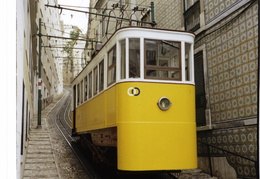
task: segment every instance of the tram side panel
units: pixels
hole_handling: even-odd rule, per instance
[[[102,129],[116,126],[116,100],[115,102],[116,94],[116,86],[113,87],[94,97],[85,103],[76,108],[76,115],[74,115],[76,118],[76,132],[79,133],[85,133],[90,131]]]
[[[168,170],[191,169],[197,167],[196,134],[195,115],[195,110],[194,85],[148,83],[130,83],[122,83],[118,85],[118,97],[117,99],[119,108],[118,115],[118,135],[118,169],[132,171],[157,170]],[[166,111],[160,110],[157,105],[157,101],[162,97],[168,97],[172,102],[171,108]],[[139,95],[134,95],[139,93]]]

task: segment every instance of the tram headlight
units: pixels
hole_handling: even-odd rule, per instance
[[[171,106],[172,104],[170,100],[166,97],[163,97],[159,99],[157,105],[158,103],[158,105],[160,109],[166,111],[164,110],[168,110]]]

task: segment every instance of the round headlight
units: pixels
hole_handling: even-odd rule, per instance
[[[168,110],[170,107],[172,103],[171,102],[167,97],[163,97],[159,99],[158,103],[157,103],[160,109],[163,110]]]

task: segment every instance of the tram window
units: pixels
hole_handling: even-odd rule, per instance
[[[190,54],[191,50],[191,44],[185,43],[185,79],[186,81],[190,81],[191,80],[190,77],[190,66],[191,58]]]
[[[88,84],[89,88],[89,94],[88,92],[89,96],[89,100],[92,96],[92,72],[90,72],[88,76],[89,76],[88,83],[89,81],[89,86]]]
[[[180,42],[162,41],[164,40],[158,41],[160,40],[145,40],[145,78],[153,79],[155,78],[159,79],[174,80],[181,80],[181,63],[180,59],[181,55],[180,46]]]
[[[84,85],[85,83],[84,90],[84,98],[85,102],[87,100],[88,90],[87,92],[88,88],[87,90],[88,84],[87,75],[84,79]]]
[[[115,82],[116,80],[116,46],[114,46],[108,53],[108,73],[107,77],[108,75],[107,80],[108,86]]]
[[[157,70],[153,69],[155,70],[147,70],[146,72],[146,76],[149,76],[151,78],[158,78],[158,75],[160,78],[167,79],[172,79],[172,78],[176,79],[180,79],[180,71],[162,70]]]
[[[99,64],[99,92],[103,90],[104,86],[104,60],[102,60]]]
[[[80,84],[80,103],[83,103],[83,79]]]
[[[77,84],[77,107],[80,103],[80,84]]]
[[[126,60],[126,46],[125,48],[126,43],[125,40],[121,40],[120,43],[120,53],[121,57],[120,55],[121,63],[121,79],[125,79],[126,77],[126,72],[125,67],[126,69],[126,62],[125,64]]]
[[[93,90],[94,94],[97,94],[98,88],[98,69],[96,66],[94,69],[94,80],[93,78],[94,82],[93,85],[94,83]]]
[[[140,39],[129,39],[129,78],[139,78],[140,76]]]

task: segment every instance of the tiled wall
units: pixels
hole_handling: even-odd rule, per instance
[[[243,127],[228,129],[223,129],[215,130],[211,132],[203,132],[199,133],[198,138],[199,136],[199,141],[210,144],[210,145],[217,146],[222,149],[233,153],[226,153],[216,148],[210,148],[211,153],[211,157],[226,156],[228,161],[230,165],[234,167],[237,172],[237,175],[241,177],[252,177],[256,176],[256,172],[255,163],[245,159],[236,155],[231,154],[234,153],[253,160],[257,160],[256,155],[257,157],[257,143],[256,145],[257,137],[257,131],[256,127],[252,126],[246,126],[248,127]],[[198,143],[198,150],[199,156],[207,156],[207,148],[205,145]]]
[[[257,83],[258,53],[258,18],[257,14],[258,6],[259,5],[255,4],[230,24],[225,27],[220,29],[208,36],[206,44],[208,67],[210,99],[212,114],[212,121],[214,122],[225,121],[234,119],[251,117],[257,115]]]
[[[257,126],[254,124],[250,126],[244,126],[244,120],[249,119],[256,119],[257,115],[257,104],[258,100],[257,93],[258,88],[257,84],[258,78],[258,5],[256,1],[246,9],[247,5],[243,8],[234,12],[234,14],[223,19],[223,20],[207,30],[204,37],[197,44],[197,46],[204,43],[206,47],[207,74],[209,99],[211,114],[212,124],[225,124],[213,130],[198,132],[198,140],[253,160],[256,160],[257,152]],[[229,163],[236,171],[238,176],[243,177],[256,177],[256,169],[254,163],[250,161],[229,153],[223,153],[223,151],[211,148],[211,154],[216,157],[221,156],[226,156]],[[236,5],[242,0],[229,0],[225,1],[217,0],[204,0],[205,14],[205,24],[208,24]],[[202,155],[206,153],[205,146],[199,144],[199,154]]]

